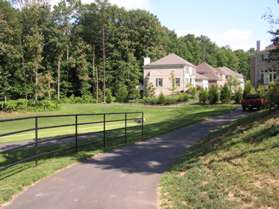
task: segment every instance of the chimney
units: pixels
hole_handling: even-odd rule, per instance
[[[261,49],[261,43],[259,39],[256,43],[256,50],[259,52]]]
[[[146,65],[150,64],[151,61],[149,57],[145,57],[144,60],[144,65]]]

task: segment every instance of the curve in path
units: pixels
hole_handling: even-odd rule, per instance
[[[14,199],[5,209],[154,209],[158,208],[157,192],[156,191],[159,184],[160,177],[165,170],[185,151],[185,148],[190,146],[206,136],[211,131],[221,126],[229,123],[243,115],[239,109],[230,113],[203,121],[194,125],[176,130],[167,134],[153,138],[147,141],[138,143],[100,155],[80,163],[72,167],[62,171],[36,184]]]

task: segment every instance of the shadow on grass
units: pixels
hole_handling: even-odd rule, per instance
[[[245,138],[237,140],[232,140],[239,137],[239,133],[247,131],[254,126],[256,121],[259,124],[264,124],[268,120],[274,118],[274,112],[265,111],[263,112],[258,112],[247,117],[239,120],[225,128],[211,135],[204,141],[200,144],[193,147],[184,157],[181,162],[185,168],[189,169],[198,164],[200,160],[200,158],[210,153],[216,153],[220,151],[228,151],[232,147],[239,144],[242,144],[243,142],[251,144],[255,144],[255,146],[250,149],[238,149],[237,153],[226,157],[217,157],[220,159],[214,159],[210,161],[205,165],[210,169],[213,163],[226,162],[235,166],[238,166],[238,164],[233,162],[235,160],[246,157],[251,154],[260,152],[269,151],[279,147],[279,144],[275,144],[267,145],[264,147],[260,147],[256,146],[256,143],[260,143],[273,137],[279,135],[279,130],[278,126],[274,125],[270,127],[266,127],[247,135]]]
[[[108,148],[104,149],[103,144],[104,144],[102,135],[98,135],[94,138],[90,138],[79,142],[79,153],[75,152],[74,142],[72,142],[61,144],[52,144],[45,146],[38,147],[38,151],[33,147],[26,148],[21,150],[17,150],[9,152],[0,153],[0,166],[6,166],[26,158],[31,157],[36,153],[40,153],[41,157],[37,160],[47,160],[54,157],[59,158],[70,156],[74,157],[78,161],[85,163],[93,163],[97,165],[102,166],[107,169],[121,169],[130,172],[137,172],[154,173],[163,172],[169,164],[164,162],[163,155],[169,155],[174,156],[173,160],[177,157],[177,153],[182,151],[186,148],[180,144],[175,143],[171,143],[161,137],[157,137],[156,142],[150,142],[149,144],[141,143],[134,145],[134,149],[130,150],[129,149],[115,150],[112,154],[111,158],[107,158],[106,161],[98,162],[92,159],[87,159],[92,157],[92,152],[98,150],[108,151],[116,147],[122,146],[126,144],[126,140],[123,136],[123,129],[115,129],[107,132],[107,136],[106,140]],[[144,125],[144,134],[142,137],[140,127],[131,127],[127,129],[128,138],[127,136],[128,143],[132,143],[158,135],[169,132],[175,129],[187,126],[197,122],[207,117],[217,116],[229,110],[225,108],[224,109],[212,110],[198,113],[186,114],[181,110],[180,115],[181,116],[162,122]],[[0,180],[8,177],[23,170],[31,168],[34,166],[34,159],[31,160],[4,170],[0,172]],[[143,157],[141,161],[137,154],[135,159],[133,157],[136,152],[145,153],[153,153],[152,158],[147,160]],[[219,123],[221,124],[226,121],[220,120],[219,122],[215,120],[214,124]],[[129,163],[124,163],[128,159]]]

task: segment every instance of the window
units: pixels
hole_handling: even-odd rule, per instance
[[[163,79],[161,78],[156,78],[156,87],[163,87]]]
[[[176,86],[179,87],[180,87],[180,78],[176,78]]]

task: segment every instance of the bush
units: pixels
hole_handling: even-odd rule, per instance
[[[159,96],[160,97],[144,97],[143,99],[143,103],[145,104],[154,105],[158,104],[163,105],[168,105],[175,104],[180,102],[184,102],[188,101],[189,98],[187,94],[183,93],[177,95],[167,96],[163,96],[165,95],[161,93]]]
[[[112,103],[113,101],[112,93],[110,89],[106,89],[106,103]]]
[[[118,102],[126,102],[127,100],[128,94],[128,90],[126,85],[120,85],[117,89],[116,94],[116,98]]]
[[[201,89],[199,93],[199,102],[202,104],[206,104],[208,100],[208,90],[206,89]]]
[[[220,97],[220,98],[223,104],[224,103],[229,103],[231,100],[231,91],[226,83],[221,90]]]
[[[251,82],[252,81],[247,81],[245,84],[244,93],[243,91],[243,95],[244,99],[247,95],[251,95],[256,93],[256,92]]]
[[[214,104],[218,103],[219,99],[219,91],[217,86],[214,85],[210,87],[208,93],[208,98],[209,104]]]
[[[236,104],[240,104],[241,100],[242,100],[243,92],[241,89],[238,89],[235,93],[233,98]]]
[[[192,99],[196,99],[198,91],[197,88],[196,88],[192,86],[191,85],[187,91],[187,94],[191,96]]]
[[[279,108],[279,83],[272,83],[274,84],[270,84],[268,90],[267,97],[268,99],[271,104],[276,104]]]
[[[37,102],[30,100],[21,99],[17,100],[9,100],[6,102],[1,102],[0,109],[0,111],[10,112],[21,111],[51,111],[56,110],[60,107],[59,106],[58,102],[49,100],[45,100],[37,101]]]
[[[165,104],[165,101],[166,99],[163,93],[160,93],[160,94],[158,98],[158,104]]]
[[[265,98],[267,97],[268,89],[263,85],[259,85],[257,89],[257,93],[260,97]]]

